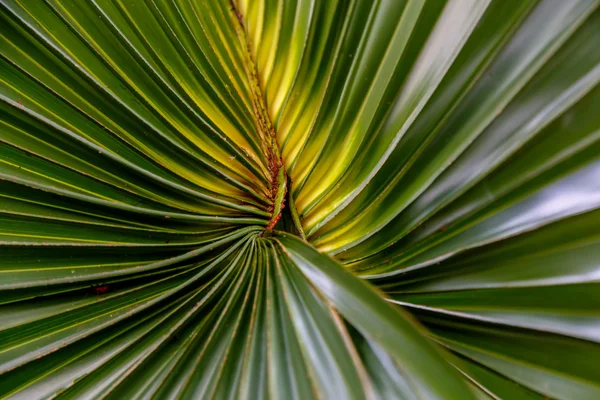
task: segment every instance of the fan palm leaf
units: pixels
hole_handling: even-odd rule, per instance
[[[0,0],[0,398],[29,399],[56,398],[439,399],[600,399],[600,2],[596,0],[347,0],[197,0]]]

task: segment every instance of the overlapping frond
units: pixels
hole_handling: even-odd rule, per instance
[[[600,269],[600,3],[596,0],[393,0],[258,0],[220,1],[162,0],[124,1],[0,0],[0,398],[217,398],[592,399],[600,398]]]

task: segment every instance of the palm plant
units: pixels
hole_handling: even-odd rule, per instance
[[[600,13],[598,0],[240,0],[235,2],[206,0],[0,0],[0,399],[76,398],[421,399],[600,399]]]

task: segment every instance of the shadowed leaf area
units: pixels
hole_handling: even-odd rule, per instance
[[[600,0],[0,0],[0,399],[332,399],[509,399],[600,400]]]

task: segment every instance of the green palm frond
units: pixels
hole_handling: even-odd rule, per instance
[[[29,399],[63,398],[164,399],[244,398],[251,399],[600,399],[600,31],[600,0],[136,0],[0,0],[0,398]]]

